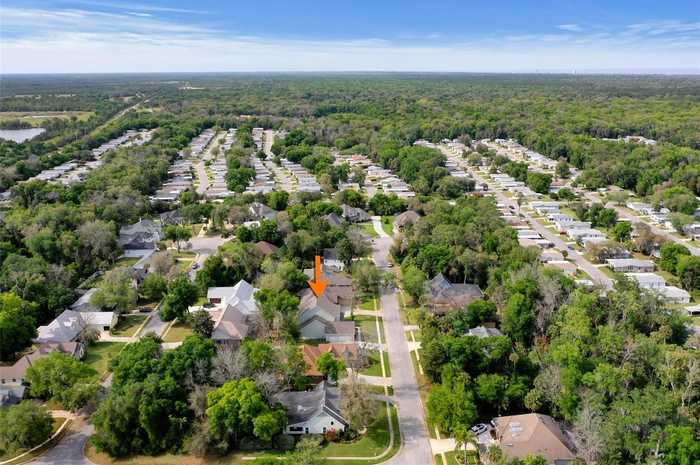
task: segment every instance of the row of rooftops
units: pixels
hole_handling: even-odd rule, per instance
[[[150,201],[159,202],[172,203],[177,201],[182,193],[193,186],[193,178],[191,173],[192,167],[191,157],[199,155],[215,136],[215,131],[211,128],[205,130],[198,136],[189,143],[190,154],[183,150],[178,153],[179,157],[172,163],[168,170],[168,180],[162,184],[155,194],[150,197]]]
[[[234,194],[228,188],[226,180],[226,176],[228,169],[225,152],[231,147],[235,141],[235,129],[229,129],[223,137],[224,141],[221,145],[215,159],[208,165],[212,173],[212,180],[204,194],[209,199],[222,199]]]
[[[350,166],[359,166],[365,168],[367,175],[363,187],[368,191],[368,195],[371,197],[381,188],[385,194],[394,194],[401,198],[410,198],[415,196],[415,193],[409,185],[394,174],[391,170],[383,168],[375,164],[366,156],[359,154],[347,154],[335,153],[335,164],[341,164],[346,163]]]
[[[59,182],[65,185],[72,185],[82,181],[87,175],[91,171],[101,166],[103,162],[101,159],[104,154],[109,151],[121,147],[125,147],[144,144],[151,140],[155,130],[127,130],[123,135],[111,140],[92,150],[94,160],[85,162],[80,162],[76,160],[71,160],[62,164],[49,169],[44,170],[38,174],[28,179],[28,181],[37,180],[46,181]]]

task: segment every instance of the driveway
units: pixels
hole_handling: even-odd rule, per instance
[[[71,427],[72,429],[63,437],[59,443],[40,457],[29,464],[33,465],[94,465],[94,463],[87,459],[83,453],[85,445],[94,428],[83,420],[76,420]]]
[[[433,463],[433,457],[422,404],[407,342],[405,338],[403,324],[400,317],[398,300],[396,290],[392,288],[385,288],[381,290],[380,300],[384,329],[390,362],[394,392],[394,401],[397,408],[398,418],[402,441],[401,449],[396,456],[384,463],[391,465],[428,465]],[[375,239],[374,260],[378,267],[387,269],[389,250],[392,244],[392,238]]]

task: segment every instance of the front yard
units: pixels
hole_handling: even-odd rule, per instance
[[[123,342],[99,342],[99,341],[87,347],[87,353],[83,361],[86,363],[97,372],[97,376],[100,377],[106,373],[109,365],[109,361],[116,357],[126,344]]]
[[[368,360],[368,365],[365,367],[360,369],[358,373],[368,376],[375,376],[379,377],[383,376],[382,373],[380,357],[380,351],[370,351],[367,356]],[[385,370],[387,378],[391,376],[388,354],[384,351],[381,352],[384,362]]]
[[[170,327],[163,336],[163,342],[170,343],[183,341],[186,337],[192,335],[193,332],[189,324],[177,322]]]
[[[111,331],[112,336],[125,337],[133,337],[137,331],[148,317],[145,315],[121,315],[117,324]]]
[[[364,341],[372,343],[379,343],[379,336],[381,336],[381,342],[385,342],[382,319],[378,317],[380,335],[378,335],[377,324],[374,316],[357,315],[353,317],[353,319],[358,327],[359,327]]]

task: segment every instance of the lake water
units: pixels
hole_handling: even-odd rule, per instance
[[[20,143],[33,138],[46,131],[44,128],[30,128],[28,129],[0,129],[0,139],[11,140],[15,142]]]

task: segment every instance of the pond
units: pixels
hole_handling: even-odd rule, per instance
[[[20,143],[33,138],[46,131],[44,128],[29,128],[27,129],[0,129],[0,139],[11,140],[15,142]]]

